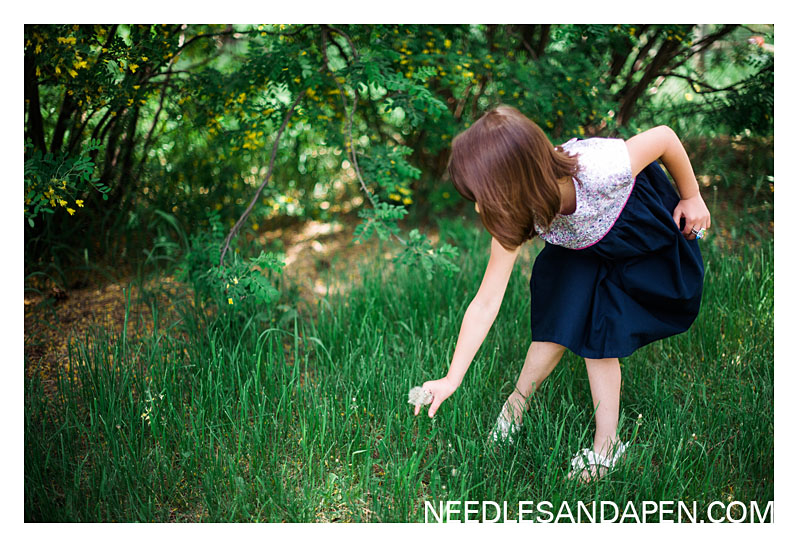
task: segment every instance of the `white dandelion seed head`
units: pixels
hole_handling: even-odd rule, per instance
[[[408,397],[408,403],[416,405],[426,405],[432,402],[433,395],[430,391],[423,388],[419,386],[414,386],[410,391]]]

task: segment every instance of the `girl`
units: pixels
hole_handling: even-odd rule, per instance
[[[573,139],[555,148],[540,128],[516,109],[505,105],[492,109],[453,140],[448,170],[456,190],[474,204],[485,228],[492,234],[490,257],[481,285],[465,314],[448,375],[421,385],[432,394],[429,416],[457,389],[498,312],[521,243],[538,235],[546,244],[535,260],[530,281],[532,341],[514,390],[503,406],[489,440],[510,440],[519,429],[530,396],[558,363],[566,348],[585,359],[595,412],[596,429],[592,449],[585,448],[573,457],[571,476],[586,480],[603,475],[620,457],[627,446],[616,439],[621,381],[619,358],[628,356],[643,345],[687,330],[698,314],[703,286],[704,267],[697,241],[710,226],[710,215],[703,200],[687,154],[673,130],[661,125],[626,140],[605,138]],[[661,160],[678,187],[678,195],[656,160]]]

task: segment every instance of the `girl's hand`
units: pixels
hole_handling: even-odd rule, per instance
[[[441,403],[451,395],[457,389],[458,385],[446,377],[437,380],[424,382],[421,387],[429,391],[433,394],[433,399],[430,404],[430,408],[428,414],[431,419],[435,414]],[[415,408],[414,415],[418,415],[421,405],[416,405]]]
[[[710,218],[710,214],[700,194],[699,192],[692,197],[687,199],[682,199],[677,205],[673,213],[673,219],[677,226],[680,226],[680,220],[684,218],[685,224],[682,232],[688,240],[694,240],[696,236],[692,231],[694,229],[699,232],[702,229],[709,229],[711,224]]]

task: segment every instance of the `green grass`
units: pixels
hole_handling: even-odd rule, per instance
[[[516,508],[519,500],[549,500],[556,514],[558,503],[609,499],[621,506],[651,500],[695,501],[702,510],[713,501],[757,501],[762,509],[773,497],[773,241],[723,252],[708,239],[703,248],[707,276],[701,314],[688,333],[649,345],[622,361],[620,438],[633,441],[626,461],[605,479],[589,486],[565,481],[571,455],[592,441],[591,399],[584,362],[569,352],[536,394],[516,446],[499,452],[485,445],[489,431],[520,370],[529,342],[529,260],[518,261],[499,315],[458,390],[431,421],[423,411],[417,418],[407,400],[408,388],[445,375],[465,309],[479,285],[488,258],[489,236],[483,229],[440,220],[441,237],[461,247],[460,273],[428,282],[420,271],[389,268],[380,260],[359,265],[362,282],[346,292],[317,299],[315,318],[301,313],[281,322],[276,308],[268,321],[255,322],[252,311],[206,317],[186,301],[177,301],[178,316],[166,319],[152,300],[156,328],[138,343],[129,342],[124,334],[98,330],[70,343],[69,369],[58,377],[59,398],[49,401],[37,376],[25,383],[25,521],[317,521],[424,522],[424,501],[493,500]]]

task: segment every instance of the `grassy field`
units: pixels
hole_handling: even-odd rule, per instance
[[[460,388],[431,420],[406,403],[409,388],[446,373],[465,309],[480,283],[488,258],[489,234],[457,220],[440,220],[440,238],[461,247],[460,272],[452,278],[425,279],[420,271],[393,268],[379,255],[359,261],[360,283],[316,299],[313,310],[240,310],[211,314],[195,307],[189,294],[177,292],[166,309],[158,289],[138,287],[138,309],[130,302],[122,332],[97,328],[68,342],[68,362],[58,369],[56,391],[47,394],[41,375],[33,374],[25,382],[25,521],[424,522],[424,501],[493,500],[516,508],[519,500],[549,500],[555,514],[560,502],[611,500],[620,506],[651,500],[680,500],[704,510],[711,501],[757,503],[763,509],[773,497],[773,362],[774,256],[772,239],[724,250],[709,239],[702,245],[707,276],[701,314],[688,333],[649,345],[622,361],[620,438],[633,441],[624,464],[596,485],[573,484],[565,479],[572,454],[592,441],[591,399],[583,360],[568,352],[536,395],[516,446],[500,451],[486,445],[487,435],[520,370],[529,342],[529,272],[538,247],[531,246],[515,266],[500,313]],[[143,304],[153,327],[136,339],[128,335]]]

